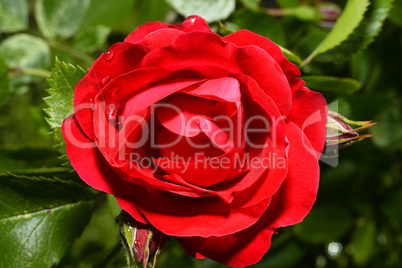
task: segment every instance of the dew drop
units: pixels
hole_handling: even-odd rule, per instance
[[[115,54],[115,50],[111,48],[109,51],[104,54],[104,59],[107,61],[111,61],[113,58]]]
[[[118,105],[117,105],[113,103],[112,103],[108,105],[106,113],[107,114],[107,118],[110,122],[110,120],[115,120],[117,116],[118,109]]]
[[[113,79],[109,76],[107,76],[103,78],[101,82],[102,86],[104,86],[112,80]]]

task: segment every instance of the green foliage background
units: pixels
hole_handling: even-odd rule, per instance
[[[341,113],[354,120],[373,120],[378,123],[370,132],[378,135],[340,151],[339,165],[335,168],[323,163],[319,193],[315,207],[303,222],[293,227],[281,228],[266,256],[256,267],[402,267],[402,105],[402,0],[335,0],[331,2],[344,10],[334,27],[324,27],[320,7],[324,2],[317,0],[238,0],[215,0],[211,1],[177,0],[0,0],[0,267],[126,267],[125,257],[118,236],[118,227],[114,220],[120,210],[113,198],[87,187],[69,167],[67,158],[58,156],[64,151],[59,128],[63,119],[71,110],[73,87],[99,55],[146,21],[162,20],[170,23],[179,22],[187,15],[197,14],[206,18],[214,30],[223,35],[239,29],[246,28],[268,37],[281,46],[286,56],[300,67],[308,86],[323,93],[329,102],[337,101]],[[158,267],[185,267],[214,268],[223,266],[212,261],[190,259],[176,242],[172,240],[159,257]]]

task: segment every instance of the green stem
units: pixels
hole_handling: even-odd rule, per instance
[[[78,51],[74,49],[69,46],[54,40],[46,40],[49,46],[50,46],[55,49],[65,52],[73,56],[74,57],[84,61],[92,65],[95,61],[95,59],[89,55],[85,53]]]
[[[42,69],[28,68],[14,68],[9,70],[11,71],[9,72],[17,74],[23,74],[35,76],[46,78],[46,79],[51,78],[51,72],[47,70]]]

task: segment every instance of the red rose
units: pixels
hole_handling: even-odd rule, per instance
[[[246,30],[242,30],[222,38],[210,30],[203,18],[192,16],[179,25],[173,25],[151,22],[139,27],[122,42],[115,44],[95,62],[87,74],[75,87],[74,113],[64,121],[62,128],[71,164],[86,183],[97,189],[114,195],[122,208],[139,222],[152,225],[163,233],[176,237],[190,255],[201,258],[207,257],[234,267],[246,266],[258,262],[269,247],[272,235],[278,227],[299,223],[311,209],[316,197],[319,178],[318,159],[325,143],[326,102],[322,95],[307,89],[299,78],[300,70],[284,57],[279,47],[266,38]]]

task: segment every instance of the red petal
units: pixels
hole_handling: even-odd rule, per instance
[[[227,265],[231,267],[245,267],[257,263],[268,250],[271,244],[271,238],[274,233],[274,230],[264,225],[265,221],[265,216],[254,225],[249,228],[234,234],[221,237],[211,237],[207,238],[197,237],[178,238],[179,242],[182,243],[184,248],[195,257],[206,257],[216,261]]]
[[[123,180],[115,173],[96,146],[94,142],[87,137],[79,125],[74,115],[72,115],[64,120],[62,127],[62,131],[66,144],[66,151],[72,165],[82,180],[95,189],[115,195],[129,195],[134,193],[134,185]]]
[[[301,88],[305,84],[304,81],[298,78],[301,74],[300,70],[284,56],[281,50],[277,45],[267,38],[257,34],[249,31],[249,30],[244,29],[236,32],[232,34],[228,35],[223,38],[225,41],[232,42],[238,46],[246,46],[255,45],[265,50],[268,54],[272,56],[282,69],[288,80],[290,85],[291,85],[292,91]]]
[[[305,87],[294,92],[293,99],[292,109],[286,120],[295,123],[304,133],[313,147],[312,153],[316,155],[319,158],[323,150],[325,144],[326,136],[327,108],[327,102],[321,94],[310,90]]]
[[[115,196],[116,199],[118,203],[121,208],[122,209],[128,213],[136,220],[140,222],[145,224],[149,224],[149,222],[141,213],[138,209],[136,203],[135,199],[133,195],[129,196]]]
[[[208,159],[203,158],[198,160],[193,159],[171,159],[163,158],[155,159],[156,164],[170,174],[176,174],[183,178],[186,181],[192,184],[203,187],[211,186],[227,179],[237,174],[240,167],[240,159],[244,158],[244,149],[236,149],[220,156]]]
[[[311,152],[311,146],[303,132],[294,124],[290,122],[286,124],[286,134],[290,142],[289,153],[289,164],[288,175],[278,192],[273,196],[272,201],[266,213],[269,217],[268,223],[271,227],[276,228],[295,224],[301,222],[311,209],[316,199],[319,181],[319,169],[318,160]]]
[[[237,232],[246,228],[254,224],[261,216],[269,204],[269,199],[257,205],[244,210],[240,209],[230,209],[218,197],[212,197],[190,198],[164,192],[156,191],[148,191],[147,189],[136,187],[136,191],[135,195],[139,210],[141,211],[153,226],[166,234],[174,236],[199,236],[203,237],[216,236],[221,236]]]
[[[74,93],[74,110],[77,119],[87,136],[92,139],[94,138],[92,118],[92,113],[91,109],[94,103],[96,96],[101,90],[110,80],[137,68],[145,52],[141,47],[126,43],[117,43],[110,47],[108,58],[106,53],[102,54],[92,66],[84,78],[77,83]],[[112,55],[111,59],[109,60],[110,55]]]
[[[201,31],[206,32],[212,32],[209,27],[205,20],[198,16],[189,16],[184,20],[182,24],[170,25],[166,23],[156,22],[148,22],[143,25],[139,26],[135,31],[128,35],[124,41],[136,44],[140,42],[151,33],[159,30],[167,28],[172,29],[176,29],[185,32]]]
[[[291,91],[287,79],[278,63],[268,54],[262,49],[256,46],[250,46],[239,48],[231,43],[226,43],[217,35],[212,33],[196,32],[180,35],[172,42],[170,47],[155,49],[145,56],[142,63],[142,67],[153,67],[157,66],[174,71],[190,69],[211,75],[213,79],[215,74],[207,71],[211,69],[214,70],[219,69],[226,70],[226,75],[220,71],[220,75],[226,76],[230,74],[245,74],[253,78],[266,93],[273,99],[281,113],[285,115],[289,113],[291,106]]]

